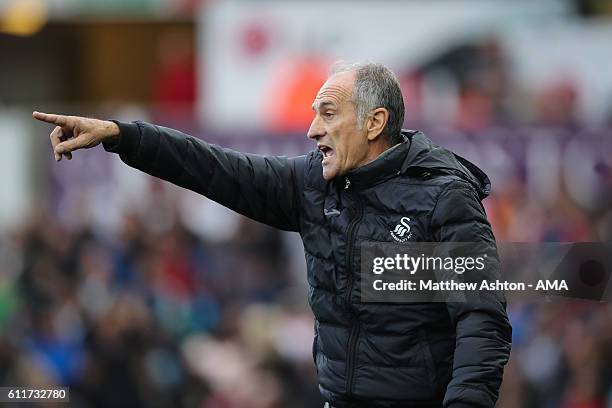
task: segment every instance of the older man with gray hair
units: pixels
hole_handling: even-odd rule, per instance
[[[511,329],[501,295],[484,302],[362,302],[361,247],[370,242],[400,244],[414,242],[477,242],[496,253],[496,244],[481,201],[491,191],[488,177],[472,163],[432,143],[422,132],[403,130],[404,106],[400,87],[393,73],[383,65],[368,63],[336,66],[313,102],[314,118],[307,135],[318,147],[306,155],[292,158],[246,154],[212,145],[178,131],[142,122],[126,123],[34,112],[34,118],[57,125],[50,135],[56,160],[71,158],[73,151],[102,144],[105,150],[119,154],[127,165],[204,195],[252,219],[285,230],[298,232],[303,240],[308,273],[309,303],[316,319],[313,352],[321,392],[330,407],[494,407],[511,346]]]

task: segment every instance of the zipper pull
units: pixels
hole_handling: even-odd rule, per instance
[[[345,178],[346,185],[345,183],[345,188],[344,188],[345,190],[349,188],[350,184],[350,181],[348,177]]]

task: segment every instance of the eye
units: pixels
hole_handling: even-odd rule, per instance
[[[331,112],[325,112],[321,115],[326,119],[330,119],[333,118],[334,114]]]

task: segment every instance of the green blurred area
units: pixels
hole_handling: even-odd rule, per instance
[[[17,308],[18,300],[14,283],[9,278],[0,276],[0,331],[4,331],[8,325],[9,320]]]

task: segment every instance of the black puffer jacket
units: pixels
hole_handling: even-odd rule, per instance
[[[483,242],[495,251],[495,241],[480,200],[489,193],[490,183],[486,175],[471,163],[434,144],[420,132],[404,132],[405,141],[386,152],[373,162],[350,172],[347,176],[327,182],[322,178],[321,155],[317,150],[298,158],[268,157],[240,153],[212,145],[174,130],[139,122],[119,123],[122,137],[117,145],[104,144],[105,149],[119,154],[128,165],[202,194],[246,216],[281,229],[300,232],[303,240],[308,271],[309,301],[316,319],[313,353],[323,396],[337,407],[494,407],[504,368],[510,353],[511,331],[502,299],[484,303],[410,303],[404,304],[364,303],[360,302],[360,246],[367,241],[394,242],[389,232],[407,215],[411,220],[411,241],[434,241]]]

